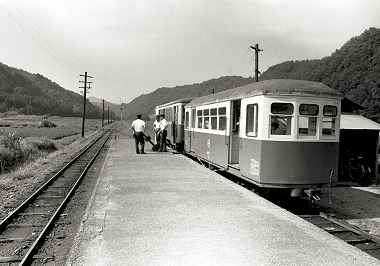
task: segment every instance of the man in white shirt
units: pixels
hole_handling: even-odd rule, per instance
[[[153,126],[155,137],[156,144],[159,145],[160,141],[159,137],[160,127],[160,115],[156,115],[156,119],[153,124]]]
[[[160,147],[159,152],[167,152],[166,144],[167,130],[168,123],[166,119],[164,114],[161,115],[160,125],[159,123],[160,129]]]
[[[140,113],[138,116],[137,114],[137,119],[132,122],[131,128],[133,131],[133,135],[135,139],[136,154],[145,154],[144,149],[144,140],[145,122],[141,119],[142,115]],[[139,143],[141,146],[141,152],[139,149]]]

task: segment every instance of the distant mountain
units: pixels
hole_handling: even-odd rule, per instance
[[[363,114],[375,121],[380,122],[380,29],[374,28],[370,28],[359,36],[353,38],[329,56],[315,60],[289,61],[272,66],[262,74],[261,79],[269,79],[286,78],[319,81],[341,92],[348,98],[364,107]]]
[[[146,116],[153,114],[155,106],[181,98],[196,97],[202,96],[228,89],[244,85],[253,82],[254,80],[250,78],[246,78],[238,76],[226,76],[215,79],[213,79],[199,83],[192,84],[173,87],[162,87],[157,89],[151,93],[141,95],[133,100],[125,106],[128,118],[134,118],[136,114],[140,113]]]
[[[110,102],[105,100],[104,102],[105,106],[105,112],[107,112],[109,106],[110,112],[111,112],[117,115],[115,116],[118,118],[120,117],[121,105]],[[87,98],[90,102],[101,110],[102,110],[103,106],[102,99],[92,96],[91,96]]]
[[[39,74],[33,74],[20,69],[13,68],[1,63],[0,64],[0,112],[13,111],[26,114],[43,114],[65,116],[82,116],[83,97],[79,94],[63,88],[58,84]],[[100,110],[88,101],[87,108],[87,117],[92,118],[96,118],[101,116]]]

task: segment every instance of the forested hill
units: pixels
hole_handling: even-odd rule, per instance
[[[261,79],[287,78],[320,81],[333,88],[343,92],[346,97],[366,108],[363,111],[364,115],[380,123],[380,29],[374,28],[370,28],[359,36],[353,38],[329,56],[316,60],[289,61],[278,64],[271,67],[261,75]]]
[[[201,83],[198,83],[173,87],[162,87],[157,89],[151,93],[142,95],[136,98],[126,105],[126,112],[129,118],[133,118],[138,113],[144,114],[146,116],[154,113],[155,106],[178,99],[184,98],[204,96],[212,93],[244,85],[253,82],[254,80],[250,78],[246,78],[238,76],[225,76],[216,79],[212,79]]]
[[[10,67],[4,64],[0,63],[0,112],[13,111],[26,114],[43,114],[65,116],[82,116],[83,99],[81,95],[65,89],[47,78],[39,74],[34,74],[18,69]],[[88,102],[87,107],[87,115],[91,118],[100,117],[101,113],[99,109],[92,104]]]

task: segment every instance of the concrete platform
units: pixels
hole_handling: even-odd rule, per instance
[[[134,155],[134,140],[122,138],[112,144],[99,180],[68,261],[68,265],[319,265],[380,265],[379,261],[341,241],[298,217],[280,208],[181,155],[168,153],[151,153],[144,155]]]

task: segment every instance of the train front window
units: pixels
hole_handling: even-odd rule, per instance
[[[292,116],[294,112],[294,107],[292,103],[272,103],[271,106],[271,111],[272,115],[271,116],[270,123],[271,127],[270,132],[271,135],[291,135]]]
[[[317,118],[319,111],[319,106],[315,104],[300,104],[299,111],[300,117],[299,115],[298,122],[298,132],[300,136],[316,136],[317,130]]]
[[[292,115],[294,111],[294,107],[292,103],[272,103],[271,106],[271,113],[273,114],[288,115]]]
[[[329,105],[325,105],[323,109],[322,128],[322,135],[327,136],[335,136],[336,134],[336,125],[337,107],[335,106]]]
[[[292,117],[290,116],[276,116],[272,115],[271,118],[271,135],[291,135],[291,127]]]

